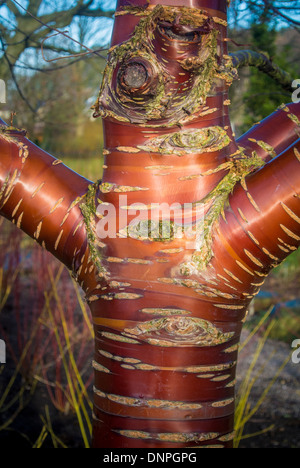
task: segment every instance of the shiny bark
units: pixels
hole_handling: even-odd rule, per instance
[[[299,105],[290,105],[278,110],[236,141],[232,133],[228,111],[228,89],[236,74],[226,48],[226,0],[216,0],[129,2],[119,0],[110,54],[99,97],[94,107],[95,116],[102,116],[104,123],[105,157],[102,181],[93,185],[35,146],[19,131],[2,126],[0,170],[0,212],[38,241],[71,269],[86,293],[95,326],[93,447],[171,447],[231,447],[233,436],[235,375],[240,334],[249,303],[258,292],[270,270],[300,245],[300,211],[299,194],[300,180]],[[155,211],[155,203],[162,211]]]

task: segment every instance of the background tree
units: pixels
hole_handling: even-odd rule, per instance
[[[46,110],[43,105],[47,100],[47,89],[53,88],[58,75],[63,76],[64,92],[53,92],[51,98],[51,110],[56,99],[64,95],[66,102],[72,103],[72,95],[68,101],[67,67],[81,60],[94,69],[94,75],[84,71],[81,92],[83,96],[87,89],[93,90],[97,88],[97,74],[102,72],[104,63],[100,55],[105,55],[105,51],[98,50],[108,45],[114,10],[114,2],[103,0],[77,0],[72,3],[65,1],[30,0],[26,4],[13,0],[0,3],[1,13],[0,32],[2,55],[0,51],[0,77],[6,79],[9,92],[9,113],[16,110],[14,103],[18,102],[18,111],[14,122],[21,127],[27,122],[26,128],[50,151],[56,151],[54,139],[49,135],[41,138],[42,123],[50,109]],[[252,1],[232,0],[229,8],[230,26],[230,38],[241,44],[250,44],[251,48],[266,53],[285,70],[297,73],[300,38],[297,33],[299,20],[297,14],[300,10],[300,2],[296,0],[287,1],[274,1],[256,0]],[[232,108],[231,115],[236,133],[240,135],[251,125],[265,117],[277,106],[288,100],[288,95],[270,79],[253,69],[240,71],[240,82],[231,89]],[[44,87],[45,96],[36,100],[28,90],[32,76],[44,73],[48,80],[40,78],[41,82],[50,83]],[[65,125],[60,118],[63,112],[55,112],[55,120],[48,121],[48,134],[51,127],[56,134],[56,142],[60,139],[59,134],[64,134]],[[65,61],[55,61],[47,64],[41,54],[42,42],[46,60],[51,60],[62,55],[78,54],[90,50],[99,51],[92,56],[71,58]],[[77,42],[73,42],[56,32],[67,29]],[[90,102],[96,97],[90,93],[90,100],[81,101],[88,115]],[[39,122],[37,136],[32,133],[35,120]],[[229,50],[234,51],[241,49],[229,42]],[[72,108],[72,120],[75,119],[76,108]],[[53,34],[58,34],[43,42],[45,38]],[[64,147],[60,146],[61,153],[66,153]],[[83,121],[77,115],[77,122]],[[69,105],[63,105],[66,110]],[[82,118],[85,112],[80,112]]]
[[[45,70],[41,73],[25,74],[22,79],[22,87],[25,94],[30,97],[30,103],[37,111],[31,112],[26,101],[22,100],[17,92],[12,93],[7,107],[16,111],[13,122],[20,127],[28,129],[29,133],[36,142],[46,150],[63,158],[69,158],[72,154],[72,158],[84,158],[95,157],[95,148],[99,148],[97,153],[101,154],[102,138],[99,132],[99,126],[91,116],[91,105],[95,100],[104,62],[87,59],[56,70]]]

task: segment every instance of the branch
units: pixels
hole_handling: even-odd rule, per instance
[[[89,261],[89,248],[84,218],[80,207],[89,189],[91,182],[77,174],[62,163],[35,145],[25,137],[26,132],[7,126],[0,118],[0,214],[11,221],[50,252],[76,274],[82,263]]]
[[[48,27],[52,31],[57,29],[51,26],[52,21],[56,24],[56,27],[66,27],[71,21],[75,16],[85,16],[97,18],[100,17],[113,17],[115,10],[106,11],[101,9],[89,10],[86,5],[82,5],[82,1],[77,2],[77,3],[74,7],[67,10],[57,11],[43,15],[39,17],[35,16],[30,10],[23,7],[20,3],[15,0],[12,1],[22,8],[26,13],[37,21],[40,25]]]
[[[293,79],[291,75],[283,70],[275,64],[266,55],[262,53],[249,50],[242,50],[230,54],[234,67],[241,68],[246,66],[255,67],[272,78],[284,89],[290,92],[293,92],[292,83]]]
[[[4,57],[8,65],[11,75],[11,76],[19,94],[22,99],[26,104],[31,111],[31,112],[35,114],[36,112],[36,111],[32,106],[24,94],[20,87],[14,72],[14,68],[9,59],[6,53],[4,53]]]
[[[20,12],[16,5],[16,1],[15,3],[13,0],[9,0],[6,2],[3,3],[7,3],[7,6],[11,12],[16,16],[14,17],[18,17],[20,16]]]
[[[42,56],[44,60],[44,61],[49,62],[76,57],[85,56],[90,54],[94,54],[106,60],[106,56],[99,54],[99,51],[106,50],[105,48],[101,48],[96,50],[91,49],[87,47],[83,44],[78,41],[75,40],[62,31],[61,31],[56,32],[56,33],[46,37],[43,39],[40,45]],[[58,35],[62,35],[67,38],[80,45],[87,50],[86,52],[72,53],[71,53],[65,49],[61,48],[60,47],[60,51],[63,51],[68,53],[68,55],[65,55],[51,59],[46,59],[44,53],[44,49],[52,50],[53,51],[57,52],[59,48],[48,46],[46,48],[44,44],[47,39]]]
[[[245,277],[239,275],[240,281],[249,281],[257,275],[261,277],[261,282],[257,284],[253,283],[253,292],[258,291],[257,286],[261,286],[270,270],[281,263],[285,258],[300,246],[300,139],[285,152],[268,163],[263,167],[245,178],[244,182],[237,185],[229,200],[229,206],[226,212],[226,221],[222,220],[220,224],[220,230],[223,237],[222,250],[226,249],[223,260],[230,251],[231,258],[235,259]]]
[[[86,10],[78,11],[79,12],[75,15],[78,16],[93,17],[95,18],[100,17],[113,18],[114,13],[115,15],[115,10],[112,10],[106,11],[102,9],[94,9],[90,10]]]
[[[21,61],[17,62],[19,63],[15,65],[15,68],[36,71],[42,73],[47,74],[51,72],[60,70],[68,67],[84,59],[84,56],[79,56],[81,57],[77,57],[73,60],[68,63],[58,66],[53,66],[45,68],[36,67],[30,66]],[[70,58],[69,56],[66,58]]]
[[[288,22],[297,26],[300,26],[300,21],[298,21],[292,18],[287,16],[284,14],[277,8],[271,5],[270,4],[270,9],[276,14]]]
[[[39,18],[35,16],[29,11],[24,8],[28,15],[38,22],[42,26],[47,27],[50,31],[55,32],[51,37],[59,34],[72,41],[78,44],[89,52],[99,56],[100,57],[106,59],[106,57],[104,57],[96,50],[91,49],[86,46],[68,35],[64,31],[60,31],[57,27],[67,26],[71,22],[72,18],[76,15],[74,7],[71,14],[71,10],[68,11],[58,12]],[[45,40],[49,38],[45,36],[44,30],[40,30],[40,27],[37,27],[31,34],[36,42],[37,41],[39,45],[38,41],[42,39]],[[56,27],[50,25],[49,23],[55,21]],[[43,48],[43,42],[42,45]]]

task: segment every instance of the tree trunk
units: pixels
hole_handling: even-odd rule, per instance
[[[226,48],[226,0],[172,1],[133,1],[119,0],[111,49],[98,100],[94,107],[95,115],[103,117],[105,137],[105,162],[102,182],[92,184],[74,173],[32,144],[18,130],[2,127],[0,213],[10,219],[49,250],[73,271],[84,290],[91,309],[95,329],[93,447],[177,448],[192,447],[233,447],[235,373],[241,329],[249,303],[258,292],[270,270],[300,245],[300,210],[299,195],[300,179],[299,106],[291,105],[280,109],[236,142],[232,133],[228,113],[228,88],[236,75]]]

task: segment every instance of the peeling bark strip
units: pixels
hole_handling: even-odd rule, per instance
[[[119,0],[109,58],[94,113],[102,117],[105,137],[103,180],[92,183],[70,170],[63,164],[31,143],[23,131],[4,125],[0,126],[0,212],[51,252],[70,269],[85,293],[93,317],[95,340],[94,377],[93,447],[118,448],[227,448],[233,445],[235,378],[240,335],[250,301],[258,292],[269,272],[300,245],[300,106],[295,104],[284,105],[238,140],[234,139],[228,115],[228,89],[236,75],[236,57],[228,56],[226,36],[226,0],[172,0],[172,7],[167,0],[131,0]],[[161,209],[153,220],[149,215],[154,203],[177,208],[167,212]],[[114,220],[116,236],[107,236],[105,222]],[[102,208],[113,208],[114,216],[104,214]],[[246,56],[250,65],[253,55]]]

